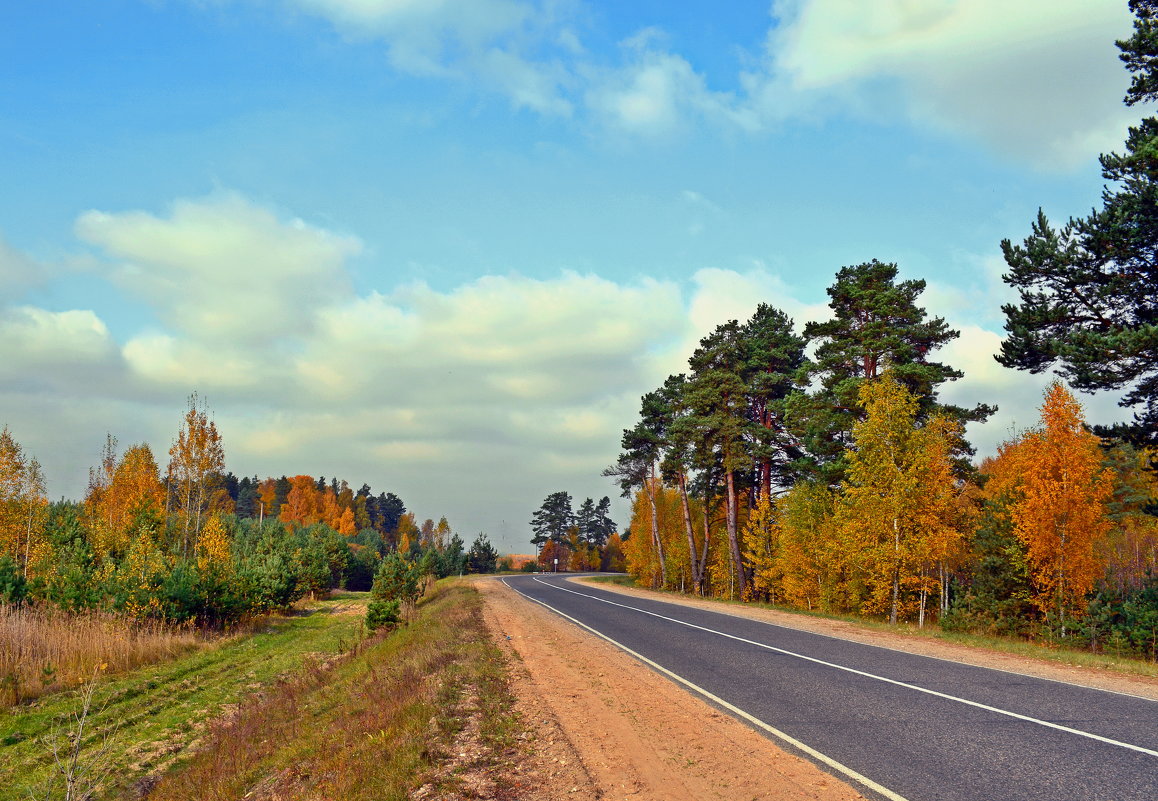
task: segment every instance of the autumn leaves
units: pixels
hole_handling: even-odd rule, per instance
[[[1107,514],[1107,504],[1114,489],[1115,473],[1105,465],[1100,440],[1085,429],[1081,409],[1073,395],[1057,381],[1049,386],[1041,413],[1041,426],[1004,445],[997,458],[986,465],[988,497],[1003,499],[1017,537],[1024,545],[1039,609],[1055,617],[1064,635],[1066,624],[1084,611],[1086,597],[1106,571],[1100,556],[1113,523]]]
[[[957,335],[938,319],[929,319],[916,303],[924,282],[896,280],[896,266],[873,262],[842,269],[830,291],[832,318],[797,335],[786,316],[762,304],[749,322],[720,325],[689,359],[690,374],[674,376],[642,399],[640,421],[623,435],[623,453],[609,474],[634,498],[631,534],[624,545],[629,571],[654,586],[824,611],[879,616],[891,622],[936,620],[964,627],[985,626],[1019,615],[1025,625],[1062,637],[1082,628],[1094,593],[1116,586],[1103,605],[1136,603],[1158,572],[1158,519],[1145,511],[1158,493],[1147,452],[1103,441],[1087,430],[1076,399],[1062,383],[1051,384],[1042,403],[1040,424],[1005,444],[997,457],[973,467],[964,422],[984,420],[993,410],[983,405],[970,410],[939,403],[937,386],[962,374],[931,359],[936,348]],[[1106,615],[1102,629],[1125,625],[1117,611]]]

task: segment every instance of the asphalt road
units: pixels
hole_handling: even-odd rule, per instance
[[[1085,801],[1158,801],[1158,702],[1146,699],[946,661],[789,629],[740,617],[609,592],[549,575],[505,578],[515,590],[626,648],[665,674],[856,785],[868,796],[911,801]]]

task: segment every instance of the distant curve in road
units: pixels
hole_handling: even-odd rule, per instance
[[[902,652],[779,626],[734,615],[624,595],[566,581],[564,576],[522,576],[503,579],[512,589],[600,635],[767,734],[776,737],[872,795],[897,801],[1151,801],[1158,798],[1158,701]]]

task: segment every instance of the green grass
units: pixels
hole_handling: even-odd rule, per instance
[[[636,584],[634,576],[626,575],[587,577],[589,581],[642,589],[681,598],[693,598],[723,605],[768,609],[796,616],[844,622],[864,629],[945,642],[1063,664],[1149,677],[1158,677],[1158,663],[1147,660],[1092,652],[1086,649],[1009,637],[1003,637],[963,632],[944,632],[935,623],[919,629],[915,623],[902,623],[894,626],[884,621],[844,614],[827,613],[781,606],[759,602],[746,602],[728,599],[693,596],[673,590],[654,590]]]
[[[344,801],[405,799],[422,782],[432,783],[441,790],[453,789],[461,770],[491,774],[505,759],[519,729],[506,679],[506,663],[483,626],[479,593],[465,582],[441,581],[418,608],[410,623],[391,635],[372,639],[356,654],[327,668],[304,673],[232,723],[216,728],[206,745],[185,769],[166,777],[149,797],[151,801],[199,798],[239,799],[260,786],[280,798],[340,798]],[[473,760],[449,769],[452,744],[473,721]]]
[[[336,613],[337,607],[363,602],[352,594],[317,603],[298,614],[273,620],[264,631],[212,647],[172,662],[156,664],[99,682],[86,743],[91,751],[109,738],[108,784],[104,797],[120,797],[139,780],[180,753],[186,744],[201,737],[207,720],[231,708],[243,708],[246,698],[298,671],[318,656],[334,655],[352,647],[362,635],[362,616]],[[56,769],[51,744],[54,737],[61,743],[61,719],[78,709],[77,693],[61,693],[0,712],[0,799],[28,797],[25,788],[38,786]]]

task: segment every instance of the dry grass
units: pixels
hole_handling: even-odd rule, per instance
[[[484,747],[478,768],[487,771],[508,734],[510,703],[502,658],[491,642],[482,622],[480,600],[473,588],[440,583],[406,627],[388,636],[377,635],[341,658],[316,662],[225,717],[212,721],[197,755],[181,768],[162,777],[147,796],[150,801],[177,801],[195,797],[211,801],[247,798],[253,801],[303,801],[340,798],[349,801],[403,801],[424,781],[443,786],[456,783],[456,776],[438,777],[438,766],[449,758],[445,750],[464,723],[462,712],[466,697],[476,698]]]
[[[138,622],[108,613],[69,613],[53,608],[22,608],[0,605],[0,709],[56,690],[79,685],[103,669],[106,673],[119,673],[150,663],[170,659],[197,648],[205,640],[195,630],[167,626],[153,622]]]

